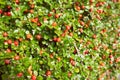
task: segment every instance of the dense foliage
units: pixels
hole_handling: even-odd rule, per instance
[[[120,0],[1,0],[0,3],[0,72],[2,80],[60,80],[102,80],[100,79],[109,80],[117,80],[117,74],[120,73]]]

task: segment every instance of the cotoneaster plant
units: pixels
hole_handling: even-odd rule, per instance
[[[1,0],[0,3],[0,80],[117,80],[118,74],[120,74],[120,0],[5,0]]]

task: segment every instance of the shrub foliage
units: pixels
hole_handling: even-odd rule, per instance
[[[1,79],[6,80],[64,80],[101,80],[102,78],[105,80],[116,80],[116,76],[120,71],[120,0],[1,0],[0,5],[0,69]]]

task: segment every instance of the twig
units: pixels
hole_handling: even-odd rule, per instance
[[[80,54],[79,51],[79,49],[77,47],[75,42],[73,42],[75,48],[78,54]]]
[[[75,48],[78,54],[81,58],[83,58],[85,57],[81,54],[80,53],[79,49],[77,47],[75,42],[73,42]]]

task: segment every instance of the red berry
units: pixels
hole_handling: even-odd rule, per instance
[[[37,17],[32,19],[31,18],[31,22],[36,23],[38,22],[39,18]]]
[[[92,67],[90,66],[86,67],[90,70],[92,70]]]
[[[6,33],[5,31],[3,34],[3,37],[7,37],[8,35],[7,31]]]
[[[120,62],[120,57],[116,58],[115,60],[116,64],[118,62]]]
[[[34,18],[37,23],[39,19],[38,17],[37,17],[35,18]]]
[[[55,36],[53,40],[55,42],[57,42],[57,38]]]
[[[23,39],[21,38],[17,39],[21,42]]]
[[[47,75],[45,76],[50,76],[51,75],[51,71],[49,70],[48,71],[47,70],[45,74]]]
[[[61,60],[61,58],[59,57],[57,59],[59,63]]]
[[[73,35],[72,31],[71,33],[69,33],[70,36],[74,36]]]
[[[75,61],[71,58],[70,57],[70,62],[72,66],[75,66]]]
[[[54,9],[52,9],[52,12],[55,13],[57,11]]]
[[[30,7],[31,8],[33,9],[35,6],[34,4],[31,4]]]
[[[53,27],[57,26],[57,24],[58,23],[54,22],[52,24]]]
[[[118,33],[118,37],[120,37],[120,33]]]
[[[7,12],[2,13],[6,16],[7,16]]]
[[[104,33],[108,30],[105,29],[102,29],[101,32]]]
[[[93,0],[89,0],[90,3],[93,3]]]
[[[105,66],[105,63],[104,62],[100,62],[100,66]]]
[[[77,54],[77,50],[75,48],[74,53],[75,54]]]
[[[66,25],[66,29],[69,30],[70,30],[71,27],[68,25]]]
[[[54,54],[52,53],[49,55],[51,59],[52,57],[53,59]]]
[[[96,3],[96,7],[100,6],[98,5],[100,4]]]
[[[32,37],[32,35],[30,34],[26,34],[26,38],[28,39],[31,39]]]
[[[3,12],[1,8],[0,10],[0,14],[4,13]]]
[[[53,15],[50,13],[49,12],[48,17],[51,17]]]
[[[18,4],[20,3],[19,0],[16,0],[15,3]]]
[[[95,34],[91,37],[94,39],[96,39],[97,38]]]
[[[10,40],[7,40],[8,45],[9,44],[12,44],[12,40],[8,39]]]
[[[23,73],[21,72],[17,74],[17,77],[22,77],[23,75]]]
[[[85,9],[85,6],[83,5],[80,7],[83,9]]]
[[[68,77],[71,77],[72,73],[70,72],[68,72]]]
[[[62,41],[60,40],[62,39],[58,37],[56,40],[58,42]]]
[[[30,11],[26,10],[22,13],[26,14]]]
[[[35,19],[31,19],[32,24],[33,23],[37,23],[37,22]]]
[[[80,19],[84,17],[83,16],[82,14],[79,14],[79,17]],[[79,20],[78,20],[79,22],[81,21]]]
[[[31,9],[28,11],[32,14],[35,12],[33,11],[35,10]]]
[[[118,1],[116,0],[111,0],[115,3]]]
[[[111,60],[108,62],[111,64],[113,64],[113,61]]]
[[[66,37],[64,36],[67,34],[63,33],[61,35],[62,37]]]
[[[80,25],[83,26],[85,25],[83,21],[80,21]]]
[[[10,10],[11,8],[10,4],[9,6],[8,4],[7,9]]]
[[[21,9],[19,8],[14,9],[17,11]]]
[[[7,12],[7,16],[11,16],[11,12]]]
[[[97,50],[97,49],[96,45],[93,49],[93,50]]]
[[[64,33],[65,35],[68,31],[66,28],[64,31]]]
[[[37,26],[40,26],[43,25],[39,22],[38,21]]]
[[[93,10],[93,8],[90,8],[89,11],[92,12]]]
[[[32,75],[31,78],[31,80],[36,80],[36,76],[34,75]]]
[[[9,59],[5,59],[7,60],[4,60],[4,62],[6,65],[10,64],[10,60]]]
[[[106,56],[104,55],[102,55],[102,59],[106,59]]]
[[[109,55],[109,58],[113,58],[113,55]]]
[[[18,55],[14,57],[14,60],[19,60],[20,58],[20,56]]]
[[[81,28],[78,30],[82,33],[83,33],[83,29]]]
[[[84,53],[84,54],[88,54],[89,52],[87,49]]]
[[[107,9],[110,9],[111,7],[110,3],[109,5],[108,3]]]
[[[40,40],[42,38],[40,34],[39,34],[35,36],[37,40]]]
[[[8,53],[12,52],[10,51],[12,50],[8,48],[6,51]]]
[[[17,46],[19,45],[19,43],[16,39],[16,41],[14,41],[14,45]]]
[[[103,13],[103,10],[99,9],[97,11],[98,15],[99,14]]]
[[[55,18],[59,18],[59,14],[55,14],[54,18],[55,16]]]
[[[103,2],[99,2],[99,6],[102,6],[103,4]]]
[[[75,8],[78,12],[80,9],[80,7],[79,6],[75,6]]]
[[[75,4],[75,5],[79,5],[80,3],[76,1]]]

